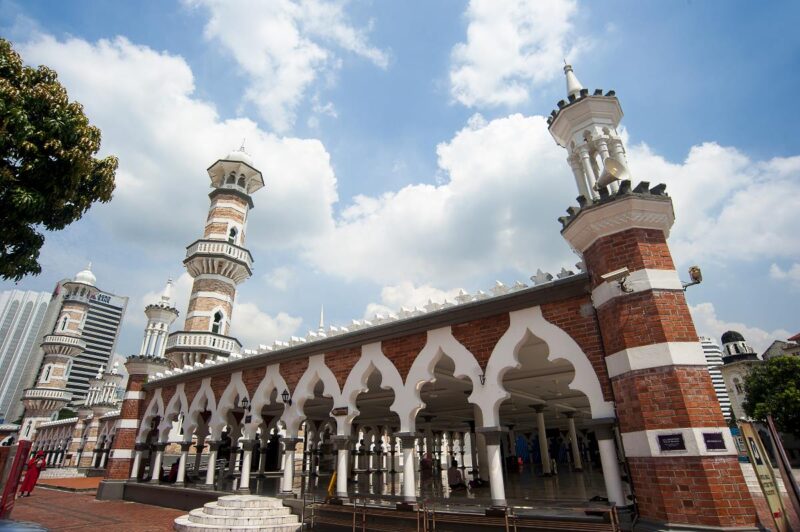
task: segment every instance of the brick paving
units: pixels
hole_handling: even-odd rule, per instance
[[[104,479],[101,477],[74,477],[72,478],[62,478],[40,479],[37,484],[39,486],[49,486],[74,491],[96,491],[100,482]]]
[[[16,521],[34,522],[52,531],[71,531],[94,530],[143,532],[160,532],[173,530],[173,522],[175,518],[187,512],[136,503],[117,501],[99,501],[95,499],[94,494],[65,492],[38,487],[33,491],[31,496],[17,500],[11,518]]]

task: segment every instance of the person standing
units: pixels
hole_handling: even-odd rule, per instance
[[[38,451],[34,458],[29,461],[27,465],[27,470],[20,489],[20,496],[30,496],[30,494],[37,482],[40,474],[46,467],[46,463],[43,451]]]

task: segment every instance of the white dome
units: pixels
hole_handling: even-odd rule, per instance
[[[96,282],[96,277],[91,271],[91,263],[86,269],[77,273],[74,279],[74,282],[86,284],[91,286],[95,286]]]
[[[225,160],[233,161],[242,162],[251,166],[253,166],[253,162],[251,158],[247,153],[242,150],[234,150],[228,154],[225,158]]]

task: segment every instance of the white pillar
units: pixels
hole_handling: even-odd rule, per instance
[[[348,462],[350,453],[350,446],[351,442],[349,436],[338,435],[332,438],[336,446],[337,452],[336,475],[336,497],[342,499],[347,497],[347,493],[349,473],[349,466]]]
[[[242,440],[241,445],[243,450],[240,471],[240,479],[238,491],[244,493],[249,493],[250,474],[252,459],[252,453],[254,445],[254,440]]]
[[[591,201],[592,196],[589,190],[583,168],[581,164],[579,155],[573,153],[567,159],[573,173],[580,196],[581,194],[587,201]]]
[[[572,453],[573,463],[575,471],[582,471],[582,460],[580,454],[576,431],[574,420],[574,412],[568,412],[566,415],[568,419],[569,435]]]
[[[290,438],[282,438],[284,445],[284,467],[281,492],[285,493],[289,493],[293,492],[293,483],[295,464],[295,454],[296,446],[301,440],[295,437]]]
[[[163,453],[167,443],[157,443],[153,445],[155,452],[155,458],[152,464],[151,477],[150,482],[155,483],[160,483],[160,474],[162,461],[163,457]]]
[[[213,487],[215,483],[216,463],[218,450],[220,446],[221,442],[212,440],[208,442],[209,448],[208,463],[206,479],[205,485]]]
[[[589,152],[587,146],[581,146],[578,150],[582,165],[583,165],[584,171],[588,181],[589,189],[592,195],[592,198],[598,198],[599,196],[598,192],[594,190],[596,179],[593,168],[591,164]]]
[[[180,445],[181,452],[179,460],[179,465],[175,485],[185,485],[185,477],[186,465],[188,457],[188,453],[190,448],[192,444],[191,442],[182,442]]]
[[[486,443],[488,463],[490,488],[491,498],[493,506],[503,507],[506,506],[503,472],[503,467],[500,448],[501,438],[505,435],[505,431],[499,427],[487,427],[477,429],[484,436]]]
[[[196,450],[194,469],[195,473],[199,472],[201,466],[202,456],[202,451],[204,447],[204,438],[198,437],[197,442],[195,446]]]
[[[611,426],[603,426],[596,429],[596,434],[604,479],[609,502],[614,505],[621,506],[626,505],[614,440],[613,432]]]
[[[412,433],[398,433],[397,435],[401,440],[403,456],[403,496],[406,503],[412,503],[416,501],[416,475],[414,458],[415,450],[415,435]]]
[[[549,449],[544,418],[544,405],[532,405],[537,414],[538,437],[543,473],[544,476],[550,476],[552,472],[549,453]]]

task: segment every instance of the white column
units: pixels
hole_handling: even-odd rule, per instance
[[[218,450],[220,446],[221,442],[213,440],[209,442],[209,448],[208,465],[205,486],[214,486],[215,481],[216,463]]]
[[[582,460],[580,454],[576,431],[574,420],[574,412],[568,412],[566,414],[568,421],[569,435],[573,460],[573,463],[575,471],[582,471]]]
[[[349,466],[348,462],[350,454],[350,440],[349,436],[334,436],[333,439],[337,449],[336,480],[336,496],[341,499],[346,498],[348,494],[347,492],[349,473]]]
[[[489,473],[491,498],[493,506],[504,507],[506,503],[504,487],[503,468],[500,447],[501,438],[506,434],[500,427],[486,427],[477,429],[484,436],[486,443]]]
[[[155,483],[160,483],[160,474],[162,461],[163,457],[163,453],[167,443],[157,443],[153,445],[155,452],[155,458],[152,463],[151,476],[150,482]]]
[[[549,449],[544,418],[544,405],[532,405],[537,414],[538,437],[543,473],[544,476],[550,476],[552,472],[549,453]]]
[[[591,164],[588,148],[584,145],[578,149],[582,165],[589,184],[589,189],[592,195],[592,198],[598,198],[599,196],[598,192],[594,190],[596,179],[593,168]]]
[[[296,446],[301,440],[295,437],[290,438],[283,438],[282,440],[284,444],[284,467],[281,492],[285,493],[289,493],[293,492],[293,480],[295,465],[295,454]]]
[[[613,154],[613,157],[627,166],[627,161],[623,145],[621,140],[612,138],[609,143]]]
[[[202,456],[202,451],[204,447],[204,443],[205,437],[198,437],[197,442],[195,446],[196,451],[194,469],[195,473],[199,472],[201,466]]]
[[[242,440],[241,445],[243,450],[240,471],[240,479],[238,492],[249,493],[250,489],[249,489],[251,465],[252,461],[252,453],[254,445],[254,440]]]
[[[144,346],[144,355],[147,356],[150,354],[150,346],[152,331],[148,329],[146,332],[146,336]]]
[[[580,161],[580,158],[577,154],[573,153],[567,159],[573,173],[580,196],[581,194],[587,201],[591,201],[592,196],[589,190],[583,168]]]
[[[610,426],[603,426],[596,429],[596,434],[604,479],[608,498],[610,503],[619,506],[624,506],[626,503],[623,491],[620,471],[615,446],[613,432]]]
[[[416,476],[414,456],[415,452],[415,435],[412,433],[398,433],[397,435],[401,440],[403,456],[403,496],[406,503],[411,503],[416,501]]]
[[[191,442],[182,442],[180,445],[181,451],[178,470],[175,485],[181,486],[185,484],[185,479],[186,465],[188,457],[188,453],[190,448],[192,444]]]

